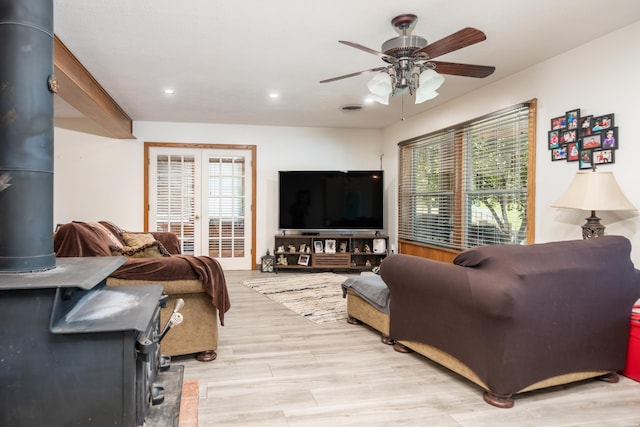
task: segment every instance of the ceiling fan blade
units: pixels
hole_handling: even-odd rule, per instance
[[[435,65],[435,71],[441,74],[453,75],[470,77],[481,78],[487,77],[495,71],[495,67],[491,66],[476,65],[457,63],[434,61],[428,61]]]
[[[482,41],[486,39],[486,35],[481,31],[471,27],[467,27],[459,31],[426,46],[412,53],[414,56],[421,53],[427,54],[430,59],[440,56],[445,54],[474,44]]]
[[[397,58],[369,48],[365,46],[361,45],[357,43],[346,41],[340,40],[338,42],[346,45],[375,55],[381,58],[390,62],[396,62]]]
[[[376,68],[370,69],[344,75],[320,81],[320,83],[325,83],[332,82],[338,80],[356,76],[362,74],[369,72],[376,72],[381,71],[386,69],[388,67],[378,67]]]

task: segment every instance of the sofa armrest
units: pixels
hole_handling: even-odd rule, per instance
[[[381,264],[380,275],[389,288],[391,295],[391,310],[400,304],[403,311],[405,307],[422,311],[433,303],[441,304],[443,303],[464,306],[471,304],[467,273],[465,268],[460,266],[409,255],[395,254],[384,259]]]

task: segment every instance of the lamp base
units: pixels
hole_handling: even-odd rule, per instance
[[[587,222],[582,226],[582,231],[583,239],[587,239],[599,237],[604,235],[605,226],[600,223],[600,218],[595,215],[595,211],[593,209],[590,217],[586,218]]]

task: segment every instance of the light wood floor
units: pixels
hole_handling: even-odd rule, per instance
[[[202,364],[189,357],[174,358],[172,363],[185,365],[184,378],[199,380],[199,426],[396,426],[471,426],[475,427],[518,426],[585,426],[640,427],[640,383],[621,376],[619,383],[613,384],[592,380],[518,396],[513,409],[498,409],[483,402],[481,388],[419,355],[397,353],[390,347],[380,343],[378,334],[364,326],[349,325],[345,322],[319,326],[240,284],[244,278],[268,273],[231,271],[226,273],[232,306],[220,331],[217,361]]]

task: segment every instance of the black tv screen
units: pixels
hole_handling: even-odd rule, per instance
[[[383,171],[279,171],[279,230],[339,230],[364,229],[378,230],[383,228]]]

